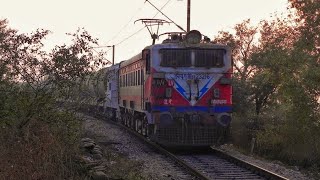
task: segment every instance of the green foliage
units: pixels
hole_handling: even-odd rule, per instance
[[[255,27],[250,25],[249,19],[235,26],[235,33],[221,32],[213,42],[228,44],[233,48],[234,66],[234,85],[233,102],[235,108],[232,129],[233,140],[236,145],[246,149],[250,149],[251,138],[257,138],[255,152],[273,158],[289,162],[291,164],[320,169],[320,158],[319,154],[320,140],[320,85],[320,51],[315,47],[320,47],[319,37],[320,31],[319,27],[320,4],[313,1],[302,1],[290,0],[292,7],[296,8],[297,14],[290,14],[284,18],[279,18],[269,21],[263,21]]]
[[[299,32],[300,31],[302,35],[299,39],[299,43],[296,45],[299,46],[310,53],[314,53],[317,51],[315,47],[320,46],[320,40],[319,36],[320,32],[320,3],[316,0],[309,0],[301,1],[293,0],[289,0],[292,9],[293,7],[297,12],[297,17],[298,15],[297,21],[301,23],[302,24],[299,28]],[[315,54],[319,55],[319,52]]]
[[[51,32],[47,30],[38,30],[30,35],[26,34],[18,34],[16,31],[9,28],[6,20],[0,20],[0,129],[0,138],[1,142],[0,155],[1,166],[0,177],[20,179],[68,179],[70,178],[79,179],[82,175],[78,173],[81,167],[75,163],[75,159],[78,153],[78,144],[80,132],[80,122],[72,112],[65,111],[58,106],[56,102],[58,98],[65,98],[77,78],[84,77],[94,70],[106,63],[102,59],[103,52],[94,53],[91,45],[97,45],[97,40],[92,38],[86,31],[79,29],[75,34],[70,34],[73,38],[73,43],[69,46],[64,45],[60,46],[56,46],[52,52],[48,53],[42,50],[43,45],[42,40]],[[22,170],[17,172],[17,168]]]

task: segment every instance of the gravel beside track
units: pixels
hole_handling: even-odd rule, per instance
[[[253,164],[280,175],[287,178],[291,180],[312,180],[314,179],[310,177],[300,171],[298,167],[295,166],[291,167],[286,166],[282,163],[279,161],[273,161],[267,160],[257,157],[246,155],[243,154],[236,150],[233,146],[229,144],[230,145],[224,145],[219,148],[218,149],[222,151],[235,157]]]
[[[143,143],[135,137],[130,136],[126,131],[117,126],[95,118],[86,115],[82,115],[83,123],[83,128],[87,135],[93,137],[98,144],[106,145],[110,145],[114,148],[120,153],[127,155],[130,159],[138,161],[143,163],[142,173],[145,178],[149,180],[190,180],[195,179],[192,175],[186,174],[185,170],[175,164],[172,160],[165,156],[157,153],[149,147]]]

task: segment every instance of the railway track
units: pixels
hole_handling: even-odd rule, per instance
[[[216,149],[211,148],[209,149],[203,150],[199,152],[176,153],[175,155],[182,160],[188,164],[196,169],[209,179],[249,179],[255,180],[258,179],[274,179],[285,180],[285,178],[262,168],[241,160],[234,157]]]
[[[211,152],[222,158],[227,160],[232,163],[242,167],[266,179],[279,180],[288,180],[288,178],[286,178],[270,171],[268,170],[253,164],[235,157],[228,154],[217,149],[213,148],[212,147]]]
[[[205,180],[218,179],[255,179],[253,180],[260,179],[285,180],[288,179],[272,172],[252,164],[239,159],[214,148],[203,149],[199,151],[171,151],[162,147],[146,138],[142,135],[138,133],[130,128],[121,124],[108,120],[109,121],[120,126],[143,141],[156,151],[160,152],[170,158],[180,166],[184,168],[188,173],[195,177],[194,179],[201,179]]]
[[[182,152],[174,152],[170,151],[147,139],[140,134],[125,126],[121,125],[123,127],[127,129],[131,133],[143,140],[153,148],[169,157],[193,175],[199,179],[209,180],[210,179],[244,179],[248,180],[250,179],[254,180],[261,179],[287,180],[287,178],[281,176],[262,168],[244,161],[213,148],[208,149],[197,152],[186,153]]]
[[[203,154],[191,154],[177,155],[177,157],[186,162],[191,166],[195,168],[207,177],[207,179],[260,179],[265,179],[265,178],[253,173],[254,172],[248,171],[248,170],[230,162],[218,156],[214,155],[210,153],[207,153]]]

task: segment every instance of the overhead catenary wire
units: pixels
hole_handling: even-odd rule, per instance
[[[148,0],[145,0],[145,2],[147,2],[151,5],[159,12],[163,15],[174,24],[181,30],[185,32],[187,31],[185,30],[181,27],[181,26],[176,23],[170,18],[161,11],[161,9],[159,9],[153,4]]]
[[[119,45],[133,36],[137,34],[145,28],[146,27],[144,27],[140,29],[134,33],[124,39],[118,43],[115,44],[115,46],[118,46]]]
[[[168,0],[160,9],[161,11],[165,6],[166,8],[166,5],[172,0]],[[154,18],[161,12],[159,11],[152,17]]]
[[[160,9],[161,10],[172,0],[168,0]],[[152,17],[155,18],[160,12],[159,11]],[[159,31],[159,27],[158,25],[158,29]],[[153,26],[149,27],[152,28],[152,27]],[[157,33],[158,35],[158,32]]]
[[[145,27],[142,28],[130,35],[125,38],[117,43],[113,44],[116,46],[117,46],[121,44],[135,35],[142,31]],[[161,11],[165,6],[166,8],[167,4],[172,0],[168,0],[153,17],[154,19],[159,13],[163,13]],[[106,46],[98,46],[93,48],[103,48],[107,47],[111,48],[110,47],[109,45],[104,45]],[[133,18],[133,16],[128,23],[127,24],[129,24]],[[106,52],[110,51],[112,49],[108,49]],[[125,26],[126,27],[128,25],[125,25]],[[170,21],[172,21],[171,19]],[[123,31],[122,29],[121,31]]]
[[[115,43],[114,42],[113,47],[115,46],[118,46],[132,37],[140,32],[147,27],[145,25],[144,27],[135,32],[129,36],[128,36],[122,40],[117,43]],[[135,15],[133,16],[132,16],[128,23],[113,37],[114,38],[108,41],[109,43],[112,40],[122,32],[124,28],[126,28],[128,25],[132,20]],[[160,9],[160,11],[157,7],[158,12],[152,17],[154,18],[160,13],[164,14],[161,11],[163,8],[167,6],[167,4],[172,0],[168,0]],[[92,47],[93,49],[96,48],[107,48],[105,47],[110,48],[104,52],[106,52],[106,53],[112,49],[113,49],[112,46],[108,45],[103,46]],[[171,20],[169,21],[171,21],[176,25],[179,27],[178,25]],[[137,12],[139,12],[141,8],[139,8]],[[184,31],[186,31],[181,28],[181,27],[179,28],[183,30]],[[96,50],[93,51],[97,52]],[[110,62],[109,59],[108,61]]]
[[[153,41],[152,40],[152,44],[155,44],[155,40],[158,38],[159,26],[164,24],[165,23],[172,23],[165,20],[159,19],[153,19],[159,14],[159,10],[151,19],[145,18],[143,19],[139,19],[134,22],[140,21],[145,24],[145,26],[148,30],[150,34]],[[161,10],[172,0],[168,0],[160,9]],[[157,25],[157,29],[155,34],[152,27],[155,25]]]
[[[114,44],[117,46],[129,39],[143,30],[145,27],[144,27],[140,29],[134,33],[120,41],[121,42]],[[154,18],[159,14],[164,7],[166,7],[166,5],[172,0],[168,0],[160,9],[160,12],[158,9],[158,12],[152,17]]]
[[[132,15],[129,21],[119,30],[117,34],[112,37],[111,39],[106,42],[107,45],[110,41],[112,41],[117,37],[118,37],[121,32],[123,32],[123,31],[130,23],[130,21],[131,23],[133,19],[142,9],[142,8],[145,4],[145,3],[140,7],[138,9],[134,14],[135,15]]]

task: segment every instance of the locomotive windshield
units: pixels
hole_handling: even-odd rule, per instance
[[[208,68],[221,67],[225,64],[223,62],[224,56],[226,52],[224,49],[162,49],[160,50],[161,60],[160,65],[163,67],[192,67],[190,66],[199,67],[206,67]]]
[[[162,49],[160,50],[161,58],[161,63],[160,65],[164,67],[190,67],[192,63],[191,62],[191,51],[188,49]]]

